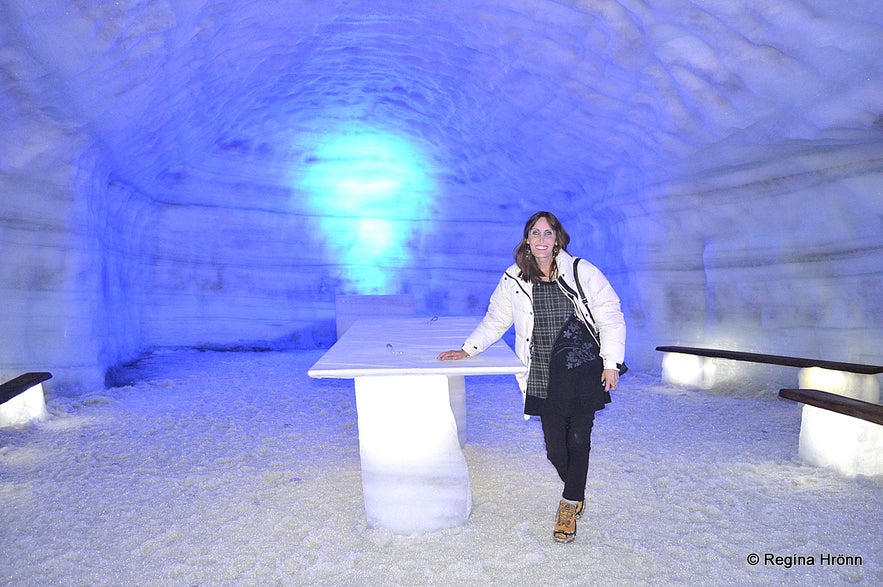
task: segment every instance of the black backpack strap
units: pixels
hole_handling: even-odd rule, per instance
[[[594,324],[594,319],[589,305],[583,289],[579,280],[578,273],[578,263],[581,259],[575,257],[573,265],[573,271],[574,279],[580,298],[586,309],[592,322],[589,329],[592,335],[598,343],[600,348],[600,342],[595,331]],[[628,367],[624,362],[616,365],[621,376],[628,371]]]
[[[573,265],[573,274],[575,283],[581,300],[586,309],[593,324],[594,324],[594,318],[591,311],[587,298],[581,285],[578,274],[578,264],[581,258],[576,257],[578,258],[574,258]]]
[[[586,296],[579,280],[578,271],[578,264],[581,259],[579,258],[574,258],[573,267],[573,275],[580,299],[588,314],[590,322],[587,325],[589,331],[592,337],[599,346],[600,349],[600,342],[597,333],[593,316]]]

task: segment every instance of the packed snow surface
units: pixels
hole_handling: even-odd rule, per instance
[[[0,429],[0,583],[13,586],[178,585],[869,585],[882,585],[881,548],[883,478],[848,478],[800,463],[796,457],[801,406],[776,397],[773,389],[746,389],[742,395],[724,395],[663,384],[657,372],[629,372],[611,404],[597,418],[588,484],[588,506],[573,544],[556,545],[550,536],[561,485],[545,457],[539,421],[522,419],[518,389],[512,376],[467,377],[468,442],[465,448],[475,506],[466,525],[432,533],[401,535],[367,525],[362,503],[357,416],[352,381],[308,378],[306,372],[322,351],[244,353],[179,350],[153,353],[128,369],[129,385],[75,396],[49,396],[49,420],[20,429]]]

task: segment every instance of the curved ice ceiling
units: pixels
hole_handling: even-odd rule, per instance
[[[30,102],[70,125],[85,127],[115,154],[118,173],[157,198],[188,197],[173,189],[161,194],[151,183],[187,168],[222,174],[231,157],[275,162],[281,167],[302,164],[296,138],[355,121],[431,145],[442,175],[465,181],[492,173],[508,179],[535,170],[527,183],[541,185],[556,175],[605,191],[617,177],[646,176],[671,160],[690,156],[733,135],[761,144],[789,139],[809,139],[872,126],[881,114],[880,16],[874,2],[806,1],[580,1],[334,2],[38,2],[6,2],[8,51],[5,69]]]

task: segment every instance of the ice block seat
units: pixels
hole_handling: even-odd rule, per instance
[[[437,356],[442,351],[458,347],[480,321],[480,317],[386,318],[357,320],[307,373],[313,378],[352,378],[355,389],[364,506],[368,523],[402,535],[444,529],[465,524],[471,512],[472,500],[467,464],[462,449],[466,441],[465,375],[521,374],[527,369],[508,346],[500,341],[479,355],[456,361],[438,361]]]
[[[20,425],[32,420],[46,418],[46,413],[45,401],[42,383],[52,377],[51,373],[45,372],[28,372],[0,385],[0,427]]]
[[[801,459],[816,466],[831,468],[847,476],[866,475],[870,476],[883,475],[883,405],[814,389],[782,389],[778,392],[780,397],[804,404],[802,414],[798,448],[798,454]]]

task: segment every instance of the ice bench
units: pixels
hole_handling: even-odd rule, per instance
[[[781,397],[803,403],[798,454],[805,462],[834,469],[848,476],[883,474],[883,407],[879,403],[879,384],[875,376],[883,372],[883,366],[719,349],[676,346],[657,346],[656,350],[677,355],[688,355],[796,367],[801,368],[799,375],[800,389],[783,389],[778,393]],[[663,364],[663,377],[667,380],[673,379],[666,371],[666,360]],[[808,389],[811,387],[825,387],[826,389]]]
[[[804,460],[814,465],[832,468],[849,476],[862,475],[883,475],[883,405],[814,389],[782,389],[778,392],[780,397],[804,404],[799,439],[798,455]]]
[[[20,425],[34,419],[41,419],[46,417],[46,409],[42,383],[52,377],[51,373],[45,372],[28,372],[0,385],[0,427]]]
[[[829,361],[819,359],[805,358],[717,349],[677,346],[657,346],[655,350],[664,352],[683,354],[714,358],[719,358],[749,362],[771,364],[804,368],[816,367],[831,370],[870,375],[883,373],[883,366],[870,365],[854,363]]]

